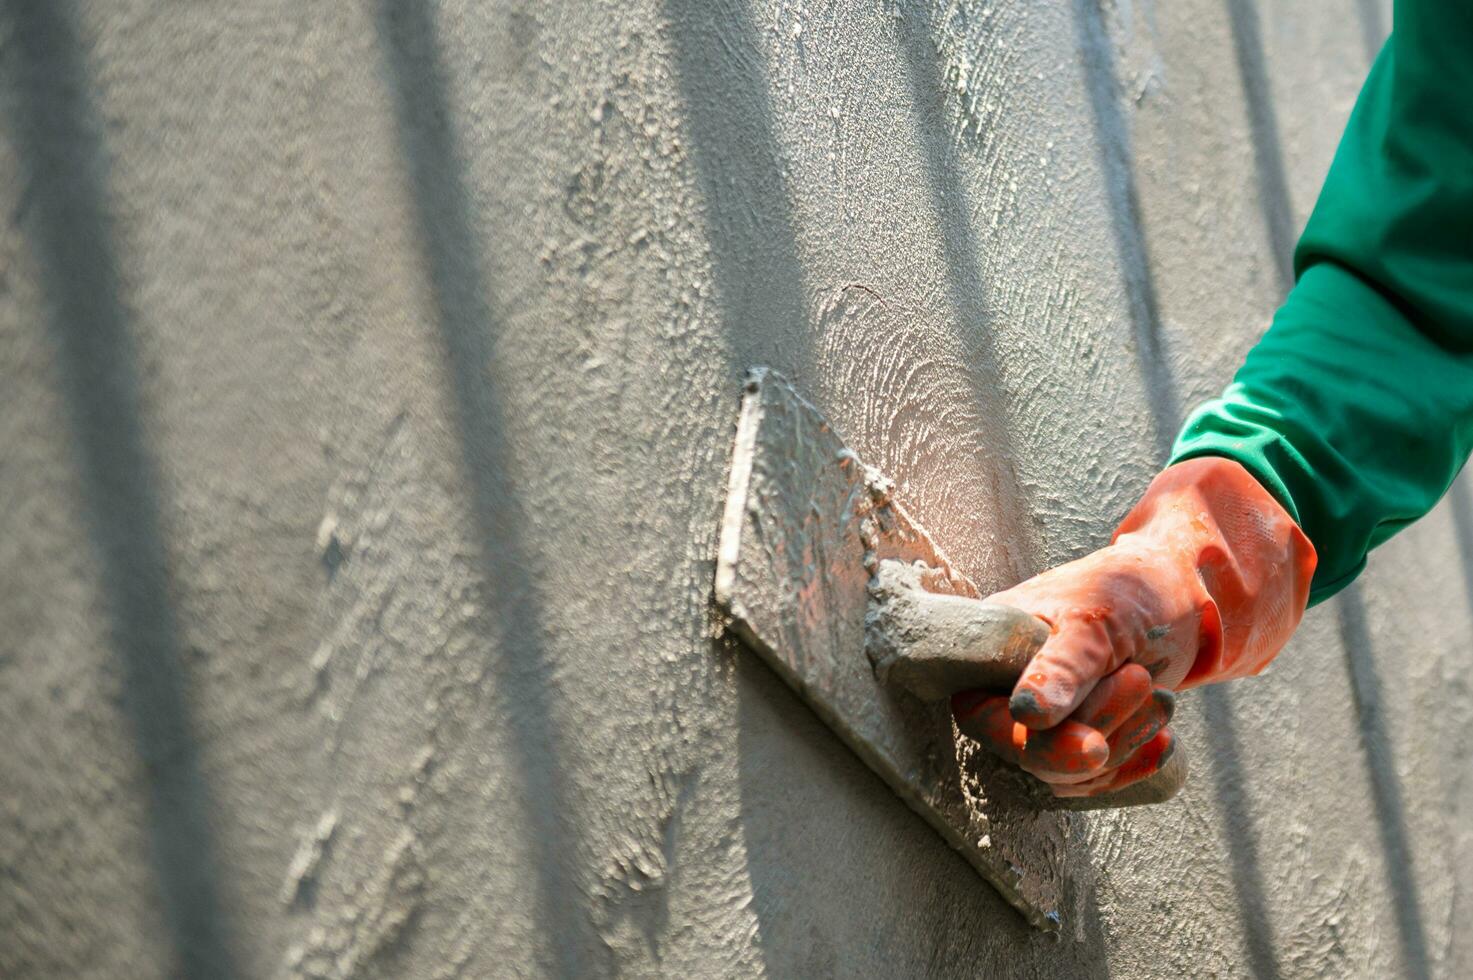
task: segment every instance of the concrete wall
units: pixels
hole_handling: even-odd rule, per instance
[[[1179,725],[1199,766],[1184,795],[1167,807],[1075,819],[1072,864],[1085,896],[1060,939],[1036,935],[746,652],[717,640],[708,606],[714,539],[741,373],[764,362],[794,377],[978,581],[995,587],[1098,545],[1150,478],[1182,412],[1223,384],[1286,288],[1288,255],[1390,12],[1372,1],[1188,0],[1173,2],[626,0],[604,2],[15,0],[0,12],[0,648],[0,973],[6,976],[429,977],[528,975],[925,976],[1469,976],[1473,702],[1466,680],[1473,574],[1473,496],[1460,484],[1445,507],[1379,552],[1362,584],[1314,613],[1267,677],[1186,697]]]

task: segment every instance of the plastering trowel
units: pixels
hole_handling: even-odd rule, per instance
[[[1058,927],[1065,898],[1067,817],[1058,810],[1155,803],[1173,796],[1186,776],[1185,752],[1179,750],[1157,775],[1110,796],[1078,800],[1056,800],[1028,776],[997,760],[954,728],[946,696],[960,689],[1009,689],[1050,632],[1046,624],[1020,609],[979,601],[980,593],[891,496],[891,483],[845,446],[828,422],[777,373],[759,367],[746,380],[719,543],[714,597],[735,634],[756,650],[853,750],[1037,927]]]

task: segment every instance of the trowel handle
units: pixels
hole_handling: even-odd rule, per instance
[[[981,689],[1007,693],[1051,633],[1041,619],[1015,607],[931,591],[924,586],[925,566],[883,559],[873,582],[871,611],[867,624],[867,645],[881,683],[901,688],[924,700],[940,700],[962,690]],[[1184,782],[1188,769],[1185,753],[1179,744],[1167,764],[1152,776],[1114,793],[1085,798],[1051,799],[1051,809],[1087,810],[1162,802],[1174,796]]]

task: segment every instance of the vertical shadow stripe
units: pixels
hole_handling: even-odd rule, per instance
[[[1352,585],[1337,601],[1340,631],[1361,736],[1395,914],[1402,964],[1407,976],[1429,977],[1430,962],[1411,858],[1402,794],[1394,756],[1381,712],[1380,681],[1376,672],[1360,589]],[[1280,136],[1261,38],[1261,26],[1255,0],[1226,0],[1253,143],[1259,198],[1283,298],[1292,285],[1295,233]]]
[[[782,369],[801,385],[814,369],[814,326],[808,319],[807,291],[798,252],[796,221],[792,211],[792,191],[784,174],[770,91],[758,32],[747,0],[713,3],[698,0],[665,0],[664,11],[669,27],[675,80],[682,105],[681,122],[704,205],[714,284],[723,321],[722,334],[739,342],[733,345]],[[734,382],[752,364],[733,365]],[[752,350],[759,337],[769,350]]]
[[[377,22],[421,251],[455,408],[456,429],[472,495],[471,502],[490,614],[499,620],[501,669],[496,670],[497,704],[513,728],[512,757],[520,781],[525,837],[530,843],[535,867],[529,895],[560,976],[582,977],[594,971],[588,955],[601,946],[575,872],[581,854],[553,705],[550,655],[544,643],[545,613],[523,534],[529,520],[509,471],[513,462],[506,434],[507,417],[492,378],[495,301],[486,274],[486,248],[471,221],[475,212],[454,127],[447,76],[431,10],[425,0],[379,0]]]
[[[915,9],[897,21],[900,51],[910,86],[910,104],[930,206],[942,238],[946,268],[945,281],[952,319],[961,341],[977,359],[970,372],[980,416],[987,428],[982,437],[989,451],[989,468],[993,483],[991,499],[1001,529],[1010,529],[1020,541],[1022,562],[1013,562],[1018,575],[1035,569],[1043,551],[1032,504],[1018,470],[1019,454],[1009,423],[1009,407],[996,343],[987,308],[988,287],[983,278],[984,256],[973,222],[973,210],[957,142],[950,137],[946,110],[949,88],[942,74],[929,9]]]
[[[1165,356],[1157,295],[1135,176],[1129,126],[1122,109],[1112,42],[1098,0],[1073,0],[1073,10],[1098,150],[1133,329],[1138,371],[1147,390],[1157,449],[1164,463],[1182,417],[1180,404]],[[1210,686],[1200,692],[1207,737],[1196,741],[1206,744],[1214,800],[1230,851],[1229,868],[1251,973],[1262,980],[1281,976],[1260,853],[1259,837],[1241,779],[1244,771],[1240,736],[1233,706],[1225,690]]]
[[[212,833],[208,787],[201,772],[160,517],[159,477],[139,413],[139,380],[130,319],[114,252],[115,237],[105,187],[107,156],[69,0],[14,0],[3,7],[12,32],[6,56],[18,96],[12,121],[25,182],[26,204],[20,221],[34,243],[82,485],[82,503],[110,619],[110,640],[121,669],[123,696],[146,779],[151,858],[180,973],[189,977],[228,978],[236,972],[217,887],[218,865]]]
[[[1379,0],[1356,0],[1357,13],[1361,28],[1363,43],[1368,65],[1373,62],[1387,39],[1388,34],[1384,19],[1383,7]]]
[[[1201,689],[1201,701],[1207,726],[1214,799],[1227,835],[1230,850],[1229,867],[1252,975],[1260,980],[1272,980],[1283,975],[1277,957],[1271,910],[1267,901],[1257,831],[1243,785],[1245,773],[1240,738],[1234,712],[1227,693],[1220,685]]]
[[[1258,196],[1282,298],[1293,284],[1293,252],[1297,237],[1276,115],[1261,37],[1261,26],[1254,0],[1226,0],[1235,53],[1251,135]]]
[[[1135,177],[1129,127],[1122,112],[1112,43],[1096,0],[1073,0],[1076,36],[1084,71],[1099,165],[1104,179],[1111,222],[1135,342],[1133,351],[1145,390],[1153,425],[1152,440],[1163,465],[1168,456],[1182,413],[1166,357],[1157,295]]]
[[[961,140],[953,137],[949,110],[956,91],[946,80],[941,45],[936,42],[948,25],[933,22],[933,5],[913,3],[895,23],[900,58],[909,87],[909,109],[929,206],[941,239],[947,305],[954,334],[975,361],[966,373],[982,426],[981,440],[987,449],[986,471],[991,483],[986,498],[999,532],[993,540],[1010,559],[1005,566],[1013,578],[1037,572],[1046,552],[1041,527],[1035,519],[1035,504],[1020,472],[1021,453],[1011,427],[1009,393],[1004,384],[1001,357],[988,300],[991,289],[985,278],[986,255],[974,221],[976,210],[971,187],[977,178],[969,174]],[[1082,833],[1074,832],[1072,858],[1088,862],[1088,845]],[[1109,972],[1103,941],[1094,947],[1100,970]],[[1080,925],[1095,939],[1099,939],[1097,916]],[[1075,887],[1086,887],[1069,875],[1066,888],[1072,899]],[[1082,904],[1094,908],[1093,889]]]
[[[1431,963],[1405,817],[1405,802],[1396,765],[1396,756],[1386,725],[1380,679],[1375,668],[1373,648],[1360,587],[1354,583],[1336,598],[1341,640],[1356,713],[1365,766],[1377,820],[1382,861],[1390,891],[1389,902],[1393,910],[1403,975],[1418,980],[1431,977]]]

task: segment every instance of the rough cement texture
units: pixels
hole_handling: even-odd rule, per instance
[[[1473,599],[1473,493],[1460,483],[1445,507],[1377,553],[1362,584],[1319,610],[1266,677],[1183,697],[1179,715],[1197,771],[1176,801],[1152,810],[1073,816],[1083,889],[1076,929],[1056,939],[1035,933],[746,651],[715,643],[708,601],[740,377],[755,362],[780,368],[843,429],[971,578],[989,588],[1095,547],[1146,484],[1182,411],[1221,386],[1285,290],[1288,254],[1389,12],[1369,0],[1153,2],[634,0],[615,2],[13,0],[0,8],[0,706],[8,737],[0,765],[0,976],[260,977],[649,976],[1466,976],[1473,972],[1470,603]]]

